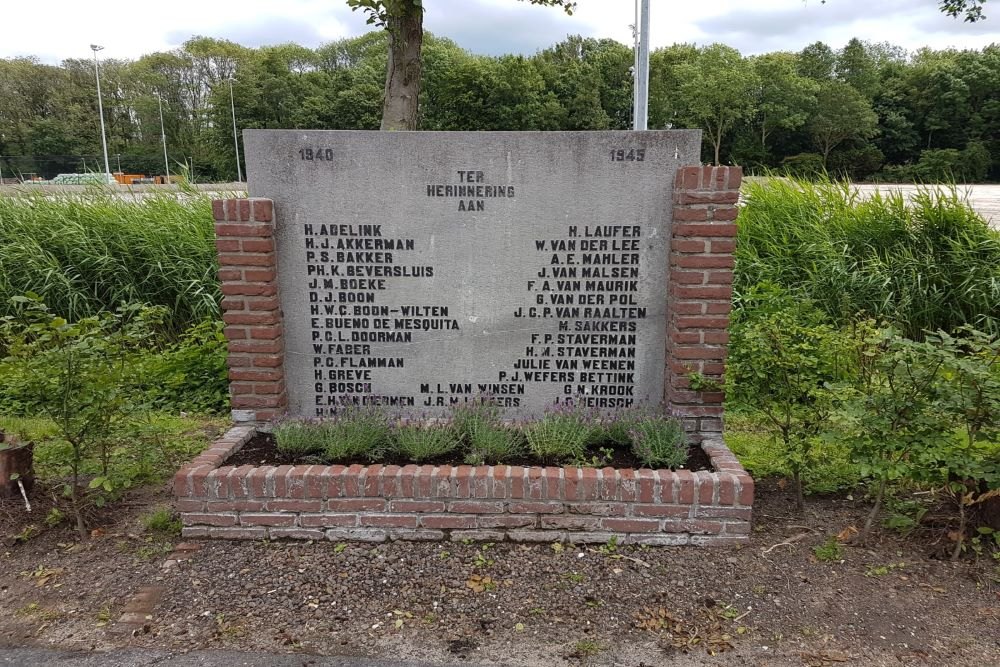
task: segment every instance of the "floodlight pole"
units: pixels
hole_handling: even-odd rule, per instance
[[[634,130],[648,130],[648,94],[649,72],[649,12],[650,4],[649,0],[636,0],[642,3],[637,22],[638,46],[636,53],[634,112]]]
[[[236,158],[236,163],[238,174],[238,182],[242,182],[243,180],[240,162],[240,156],[236,121],[233,88],[233,78],[229,77],[229,82],[231,101],[234,143]]]
[[[161,129],[161,136],[163,148],[165,171],[165,176],[166,180],[165,184],[169,185],[170,181],[169,162],[168,158],[163,116],[161,95],[157,91],[157,96]]]
[[[105,47],[92,44],[90,46],[94,54],[95,73],[97,88],[97,94],[99,106],[99,111],[101,132],[104,162],[105,166],[106,182],[110,183],[112,179],[110,170],[107,147],[102,98],[100,86],[99,69],[98,58],[97,53]]]

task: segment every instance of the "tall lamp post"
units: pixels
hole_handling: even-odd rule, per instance
[[[170,184],[170,175],[166,139],[164,125],[161,94],[157,92],[158,105],[161,130],[161,137],[162,141],[165,167],[166,184]]]
[[[231,100],[231,104],[233,128],[234,144],[236,156],[236,163],[238,175],[238,181],[242,182],[243,179],[240,161],[238,138],[236,122],[233,88],[233,78],[229,77],[229,83]]]
[[[648,130],[648,91],[649,69],[649,0],[636,0],[637,25],[635,26],[637,37],[634,77],[634,130]]]
[[[100,122],[105,172],[107,183],[111,182],[111,175],[109,163],[103,112],[102,96],[100,87],[99,68],[97,53],[105,47],[92,44],[90,46],[94,54],[95,74],[97,86],[97,92],[99,107]]]

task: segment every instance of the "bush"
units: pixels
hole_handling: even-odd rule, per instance
[[[220,295],[210,198],[194,193],[180,198],[170,194],[145,196],[140,200],[125,199],[96,188],[83,196],[51,197],[44,194],[0,198],[0,316],[11,314],[10,298],[30,292],[40,294],[52,312],[70,321],[113,311],[123,303],[155,304],[168,309],[163,324],[172,335],[206,318],[219,318]]]
[[[399,426],[395,433],[395,449],[409,460],[417,463],[421,463],[438,458],[455,450],[459,447],[460,443],[454,428],[448,425],[421,423],[410,423]]]
[[[524,438],[522,433],[516,429],[497,423],[485,421],[474,421],[467,432],[468,446],[465,462],[471,465],[497,464],[506,462],[522,454],[524,449]]]
[[[0,319],[0,337],[9,356],[0,363],[0,371],[8,388],[5,393],[17,396],[22,407],[50,418],[69,447],[65,463],[69,466],[69,479],[65,485],[65,495],[70,497],[78,531],[83,539],[87,536],[83,511],[85,498],[80,488],[81,474],[90,460],[96,459],[100,472],[90,480],[89,487],[97,497],[117,490],[111,465],[116,451],[114,435],[128,413],[136,409],[134,393],[130,390],[135,383],[131,361],[146,346],[162,311],[130,306],[72,323],[52,313],[36,295],[14,298],[15,314]]]
[[[796,155],[790,156],[783,159],[781,164],[783,172],[790,176],[801,178],[813,178],[821,176],[826,172],[822,155],[814,153],[802,153]]]
[[[160,353],[152,352],[139,361],[142,371],[141,376],[145,381],[144,389],[147,402],[156,409],[177,412],[184,411],[188,412],[218,414],[226,412],[229,408],[229,397],[227,356],[228,350],[227,341],[223,333],[224,324],[220,321],[209,320],[195,325],[183,334],[180,340]]]
[[[928,330],[952,331],[966,324],[987,332],[1000,332],[1000,234],[960,200],[956,192],[921,191],[909,206],[898,192],[861,200],[846,183],[770,179],[745,185],[746,204],[740,214],[734,280],[734,306],[739,310],[744,295],[756,285],[768,281],[810,301],[827,314],[835,326],[848,326],[854,321],[871,318],[893,324],[907,337],[918,339]]]
[[[583,459],[588,445],[592,444],[600,436],[602,429],[595,414],[569,403],[563,403],[547,410],[541,419],[527,425],[524,430],[529,452],[544,463],[555,463],[563,461]]]
[[[754,289],[744,296],[743,306],[734,323],[728,366],[729,395],[737,401],[752,406],[763,415],[762,421],[782,459],[791,470],[795,486],[797,507],[801,509],[803,502],[803,475],[814,468],[820,438],[844,394],[844,385],[852,379],[853,341],[827,323],[825,315],[810,304],[779,288],[765,284]]]
[[[301,420],[284,420],[273,425],[272,432],[277,450],[283,455],[293,460],[306,460],[324,453],[326,448],[325,425],[321,423],[310,422]]]
[[[652,468],[679,468],[687,461],[687,448],[684,429],[681,423],[675,419],[662,416],[645,418],[637,422],[632,429],[632,450],[636,457],[646,466]]]

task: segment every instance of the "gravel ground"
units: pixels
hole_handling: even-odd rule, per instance
[[[0,562],[0,646],[35,645],[90,649],[125,647],[185,651],[205,648],[313,655],[385,657],[425,662],[524,665],[836,665],[982,665],[1000,664],[1000,569],[990,562],[951,563],[927,557],[940,546],[885,535],[865,549],[845,546],[840,562],[818,562],[812,549],[848,526],[859,525],[866,507],[844,497],[811,499],[804,515],[793,514],[790,495],[775,485],[762,484],[752,542],[746,548],[706,549],[439,543],[336,544],[203,542],[192,558],[164,571],[161,565],[171,544],[137,533],[137,516],[165,496],[146,497],[108,517],[110,524],[85,546],[74,543],[70,531],[53,530],[7,547]],[[114,621],[133,592],[146,585],[162,586],[165,592],[147,624],[132,635],[116,634]]]

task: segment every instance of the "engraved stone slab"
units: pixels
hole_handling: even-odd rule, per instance
[[[663,396],[672,188],[677,167],[699,163],[701,131],[465,133],[248,130],[244,133],[250,195],[274,200],[279,291],[285,326],[285,370],[291,415],[328,416],[342,402],[378,404],[407,415],[441,415],[451,406],[489,393],[508,408],[507,417],[538,416],[546,407],[569,399],[605,411],[642,403],[659,404]]]

